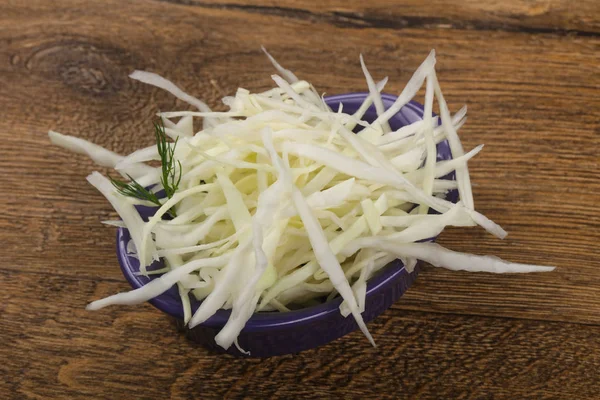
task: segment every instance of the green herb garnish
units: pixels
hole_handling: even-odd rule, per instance
[[[172,198],[178,188],[181,178],[181,171],[182,169],[180,161],[176,160],[174,156],[178,137],[172,145],[167,142],[167,137],[164,129],[164,125],[161,120],[160,124],[153,121],[158,152],[161,160],[162,173],[161,182],[168,199]],[[130,180],[129,183],[111,178],[111,182],[120,194],[127,197],[131,197],[150,202],[160,207],[162,204],[155,194],[141,185],[129,175],[127,175]],[[171,208],[168,212],[172,217],[176,217],[175,209]]]

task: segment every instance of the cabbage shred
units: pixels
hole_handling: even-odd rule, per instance
[[[263,48],[280,75],[272,75],[275,87],[259,94],[240,88],[234,95],[223,99],[230,111],[214,112],[204,102],[184,92],[173,83],[153,73],[136,71],[129,77],[166,90],[199,110],[159,113],[165,133],[178,145],[162,143],[122,156],[79,138],[49,131],[51,142],[90,157],[102,166],[111,167],[145,187],[154,187],[152,194],[165,187],[164,169],[148,166],[147,161],[160,160],[165,149],[169,150],[173,169],[168,172],[179,180],[175,191],[159,201],[160,207],[151,219],[144,223],[134,206],[148,203],[120,191],[97,171],[87,178],[110,202],[123,220],[106,224],[127,226],[144,275],[149,264],[161,257],[166,262],[164,273],[140,288],[92,302],[87,309],[94,310],[113,304],[137,304],[158,296],[176,284],[182,300],[185,321],[191,328],[209,319],[218,309],[231,309],[230,319],[215,339],[225,349],[237,343],[237,337],[254,312],[264,310],[286,311],[339,295],[344,299],[339,312],[352,316],[371,343],[375,344],[363,320],[367,281],[397,257],[412,271],[417,259],[452,270],[510,273],[551,271],[553,267],[509,263],[498,258],[457,253],[433,243],[416,243],[438,235],[446,226],[480,226],[502,239],[507,233],[487,217],[475,211],[467,161],[481,150],[481,146],[465,153],[457,133],[465,120],[466,108],[451,116],[435,74],[435,51],[430,52],[391,107],[385,110],[380,94],[388,79],[375,83],[361,56],[360,61],[370,94],[355,114],[329,109],[312,85],[285,69]],[[425,119],[392,132],[388,120],[412,99],[425,82]],[[436,143],[448,139],[454,160],[436,162]],[[372,103],[379,117],[371,124],[360,119]],[[448,190],[457,188],[461,199],[456,205],[443,199]],[[193,118],[203,118],[203,129],[193,134]],[[190,295],[202,302],[196,312],[191,314]],[[452,171],[457,171],[456,182],[438,179]],[[439,118],[433,115],[434,98],[441,112]],[[356,126],[363,127],[358,135],[351,132]],[[440,214],[427,214],[431,208]],[[169,212],[174,218],[162,218]]]

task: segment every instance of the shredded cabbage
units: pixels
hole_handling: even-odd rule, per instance
[[[225,349],[237,344],[237,337],[254,312],[262,310],[286,311],[339,295],[343,300],[340,313],[352,316],[371,343],[375,344],[361,315],[368,306],[366,300],[368,280],[395,258],[403,260],[408,271],[412,271],[418,259],[452,270],[510,273],[551,271],[553,267],[509,263],[491,256],[477,256],[454,252],[433,243],[416,243],[438,235],[446,226],[480,226],[502,239],[507,232],[475,210],[467,163],[483,146],[465,153],[457,132],[466,120],[466,107],[451,116],[435,73],[435,51],[431,52],[390,108],[385,109],[380,93],[388,79],[375,83],[361,55],[360,62],[370,92],[355,114],[330,109],[311,85],[283,67],[262,48],[280,75],[272,75],[276,87],[258,94],[242,89],[223,99],[230,111],[214,112],[206,104],[155,73],[136,71],[129,77],[166,90],[200,110],[159,113],[167,135],[177,141],[175,156],[180,166],[181,182],[175,194],[161,201],[161,206],[146,223],[134,208],[147,202],[122,195],[101,173],[94,172],[87,178],[110,202],[122,220],[103,223],[129,229],[132,238],[131,247],[140,261],[140,274],[158,276],[143,287],[92,302],[87,309],[94,310],[113,304],[137,304],[154,298],[176,285],[181,297],[185,323],[192,327],[205,321],[221,308],[231,309],[230,319],[215,339]],[[144,163],[160,159],[158,146],[149,146],[124,157],[85,140],[49,131],[52,143],[91,157],[98,165],[113,168],[158,193],[161,188],[161,171]],[[392,132],[388,120],[413,98],[425,82],[424,119]],[[447,139],[455,158],[438,162],[436,144]],[[455,205],[444,199],[447,191],[458,187],[460,201]],[[147,272],[146,267],[160,257],[166,261],[166,268]],[[361,119],[372,104],[378,116],[373,124]],[[203,130],[193,134],[194,118],[204,118]],[[193,315],[190,296],[202,302]],[[456,170],[457,181],[438,179]],[[433,116],[434,99],[438,101],[441,117]],[[177,215],[168,221],[162,217],[172,209]],[[357,135],[351,132],[358,124],[363,128]]]

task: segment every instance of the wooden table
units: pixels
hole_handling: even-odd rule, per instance
[[[0,2],[0,181],[1,185],[0,332],[0,398],[19,399],[152,399],[269,398],[596,399],[600,398],[600,91],[600,3],[594,0],[463,1],[355,1],[193,0],[171,1],[5,1]],[[241,85],[253,91],[270,87],[272,69],[259,49],[262,43],[284,64],[327,94],[365,90],[357,55],[362,52],[376,77],[390,76],[387,91],[397,93],[431,48],[437,49],[439,78],[452,110],[468,103],[470,120],[461,132],[466,149],[485,142],[487,148],[470,164],[477,208],[511,232],[503,242],[478,229],[447,229],[439,242],[456,250],[495,255],[514,261],[558,265],[555,273],[505,276],[451,272],[428,267],[399,302],[369,325],[379,348],[371,348],[360,333],[353,333],[326,346],[299,354],[267,359],[238,359],[209,353],[176,333],[171,320],[150,306],[115,307],[89,313],[83,308],[91,300],[128,289],[116,262],[114,230],[99,224],[114,215],[106,201],[84,179],[96,167],[86,158],[48,145],[48,128],[85,138],[124,154],[153,141],[148,124],[156,110],[187,109],[186,105],[161,91],[127,79],[134,68],[158,72],[214,106]]]

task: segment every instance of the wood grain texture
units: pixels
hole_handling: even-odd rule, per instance
[[[108,312],[90,314],[72,304],[83,304],[91,297],[104,295],[126,288],[121,282],[85,281],[74,278],[25,275],[10,271],[0,274],[2,285],[14,294],[4,305],[4,315],[14,323],[3,328],[4,343],[10,346],[2,349],[4,361],[0,367],[7,370],[9,378],[2,385],[20,397],[69,399],[81,397],[120,398],[129,390],[143,386],[139,398],[217,399],[224,398],[309,398],[420,398],[455,399],[482,398],[565,398],[598,399],[600,388],[594,384],[600,359],[600,327],[540,321],[508,319],[390,310],[369,325],[379,348],[369,348],[358,331],[326,346],[294,355],[263,359],[237,359],[227,356],[210,354],[204,348],[193,346],[182,336],[173,334],[173,323],[148,305],[132,308],[116,308]],[[44,296],[32,298],[28,292],[31,286],[44,287]],[[31,326],[23,333],[22,326]]]
[[[375,2],[350,2],[342,0],[321,1],[317,2],[309,0],[280,1],[276,0],[215,0],[211,1],[193,0],[161,0],[166,2],[208,8],[231,10],[241,10],[246,12],[280,16],[285,18],[327,22],[341,27],[395,29],[419,28],[430,29],[469,29],[485,31],[497,30],[532,33],[574,34],[582,36],[598,36],[600,32],[600,16],[597,12],[597,2],[590,0],[584,0],[574,3],[568,0],[515,0],[507,2],[500,2],[492,0],[471,0],[455,1],[434,0],[427,2],[426,8],[420,0],[411,0],[399,2],[394,0],[379,0]]]
[[[123,398],[142,385],[144,398],[471,398],[598,398],[600,299],[600,155],[600,6],[594,1],[505,1],[422,2],[294,1],[106,1],[98,4],[80,0],[48,1],[0,1],[0,164],[2,256],[0,260],[0,398]],[[441,236],[440,243],[455,250],[497,255],[512,261],[558,265],[556,273],[503,276],[461,273],[428,268],[395,306],[370,325],[380,348],[374,349],[357,333],[328,345],[299,355],[262,360],[240,360],[207,353],[176,334],[170,320],[149,306],[86,312],[83,306],[93,299],[127,289],[114,255],[114,231],[98,223],[113,216],[108,203],[85,182],[85,175],[96,168],[85,158],[48,145],[47,129],[80,136],[124,154],[152,142],[148,123],[157,110],[187,109],[186,105],[159,91],[126,78],[134,68],[158,72],[214,106],[239,86],[254,90],[269,88],[271,69],[259,48],[263,43],[280,61],[327,94],[365,90],[357,55],[362,51],[375,77],[390,76],[387,92],[397,93],[432,47],[437,49],[439,78],[452,110],[468,103],[469,120],[461,133],[466,149],[485,142],[486,149],[470,164],[477,208],[509,230],[510,236],[502,242],[477,229],[450,229]]]

